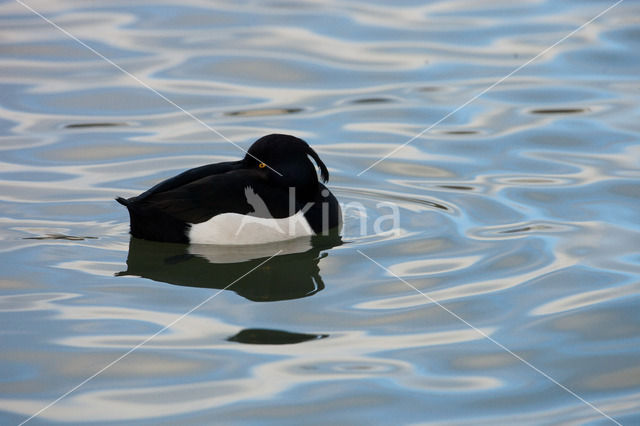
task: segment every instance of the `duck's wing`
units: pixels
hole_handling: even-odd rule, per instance
[[[242,160],[237,161],[227,162],[206,165],[194,168],[181,173],[171,178],[165,180],[157,184],[148,190],[136,197],[129,199],[131,201],[141,201],[155,194],[173,190],[210,176],[220,175],[231,171],[240,169],[243,164]]]
[[[270,214],[280,214],[285,211],[288,204],[286,189],[273,188],[269,186],[264,174],[257,170],[240,169],[225,173],[212,175],[166,190],[153,192],[133,200],[127,206],[133,214],[138,213],[145,217],[162,216],[169,216],[185,223],[192,224],[204,222],[212,217],[222,213],[255,214],[262,216],[263,212],[254,212],[254,207],[249,203],[256,200],[247,200],[246,191],[247,187],[251,188],[256,196],[260,197],[265,204]]]

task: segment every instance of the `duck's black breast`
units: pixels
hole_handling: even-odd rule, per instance
[[[304,210],[304,215],[307,222],[316,235],[326,235],[331,231],[341,226],[342,216],[340,206],[338,201],[325,185],[318,183],[318,190],[314,192],[313,198],[300,208]]]

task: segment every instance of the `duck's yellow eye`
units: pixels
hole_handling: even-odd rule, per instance
[[[266,166],[266,164],[264,163],[260,163],[259,166],[259,168],[265,168]]]

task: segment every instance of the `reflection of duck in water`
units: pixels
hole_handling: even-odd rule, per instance
[[[138,196],[127,199],[117,198],[118,202],[126,206],[129,212],[132,236],[149,240],[181,243],[238,245],[243,244],[258,244],[286,240],[304,236],[325,235],[340,226],[341,218],[340,207],[335,197],[319,180],[312,158],[319,168],[322,181],[326,183],[329,178],[328,170],[315,151],[303,140],[289,135],[273,134],[261,138],[253,143],[243,160],[206,165],[189,170],[160,183]]]
[[[315,237],[312,242],[310,237],[302,238],[278,243],[249,246],[235,246],[193,245],[158,243],[131,237],[127,262],[127,271],[117,273],[118,276],[132,275],[177,285],[218,289],[222,289],[237,280],[228,289],[247,299],[255,301],[274,301],[300,298],[313,295],[325,288],[319,272],[319,260],[327,255],[320,251],[342,243],[338,235],[324,237]],[[282,254],[273,258],[247,275],[247,273],[281,249]]]

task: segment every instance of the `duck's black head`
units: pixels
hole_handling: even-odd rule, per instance
[[[329,173],[325,165],[314,150],[303,140],[293,136],[281,134],[270,134],[259,139],[250,147],[243,161],[246,167],[255,167],[263,169],[271,180],[281,185],[302,188],[317,188],[318,182],[318,175],[315,167],[310,158],[312,158],[320,169],[320,177],[325,184],[329,179]]]

